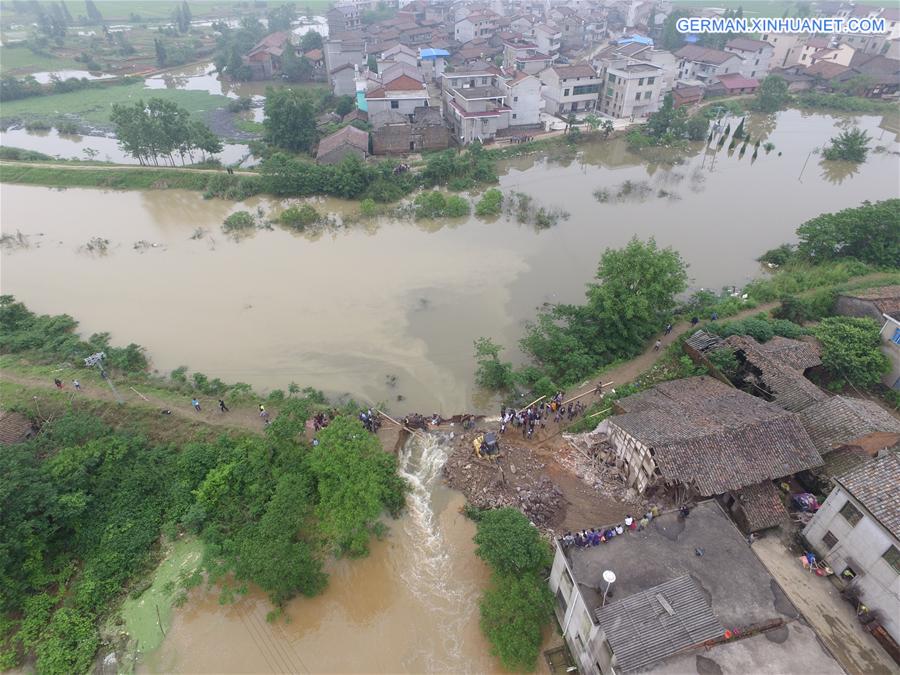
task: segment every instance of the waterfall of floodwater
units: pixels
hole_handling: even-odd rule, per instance
[[[403,526],[412,543],[410,560],[400,573],[408,588],[425,605],[441,613],[445,629],[439,635],[445,646],[442,651],[454,662],[442,662],[433,657],[436,651],[423,644],[422,654],[428,653],[429,672],[459,672],[466,669],[461,642],[463,627],[474,618],[476,612],[471,594],[452,582],[455,578],[448,548],[436,518],[434,499],[435,487],[439,484],[442,468],[451,450],[452,434],[434,433],[411,435],[399,454],[399,472],[408,482],[411,488],[407,501],[408,517]]]

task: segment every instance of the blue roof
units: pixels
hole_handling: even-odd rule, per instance
[[[425,59],[435,59],[441,57],[448,57],[449,53],[447,50],[431,48],[421,48],[419,54],[420,58]]]
[[[637,34],[633,34],[633,35],[621,38],[617,40],[617,44],[626,44],[637,43],[649,46],[653,46],[654,42],[653,39],[648,37]]]

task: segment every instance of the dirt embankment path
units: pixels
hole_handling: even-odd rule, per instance
[[[153,166],[125,164],[92,164],[58,163],[23,161],[6,160],[0,160],[0,170],[4,166],[15,166],[52,169],[73,170],[127,171],[136,170],[169,171],[213,174],[226,173],[226,168],[210,169],[192,168],[188,166],[181,167],[177,166]],[[243,170],[233,170],[233,175],[254,176],[260,176],[258,172]]]

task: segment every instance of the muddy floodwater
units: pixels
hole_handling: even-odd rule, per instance
[[[504,217],[492,222],[471,218],[430,222],[382,219],[301,235],[275,227],[235,241],[221,232],[224,217],[239,209],[271,213],[284,205],[256,199],[243,204],[203,199],[199,193],[178,191],[123,192],[3,185],[0,217],[4,233],[23,232],[30,246],[3,250],[2,287],[38,311],[74,314],[87,332],[108,330],[119,343],[137,342],[147,347],[155,368],[164,372],[185,364],[212,377],[247,382],[262,389],[285,388],[291,381],[372,402],[387,401],[392,410],[455,413],[478,405],[473,379],[472,342],[482,334],[508,345],[511,358],[525,322],[543,302],[579,301],[605,247],[622,245],[635,235],[677,248],[689,264],[693,288],[739,286],[762,273],[754,259],[765,250],[793,238],[796,226],[816,214],[896,196],[899,170],[895,135],[879,127],[880,117],[855,117],[888,152],[872,153],[863,166],[826,163],[812,153],[849,120],[790,111],[763,120],[776,149],[751,163],[750,157],[694,154],[680,164],[651,163],[629,152],[621,140],[584,146],[578,157],[555,161],[538,156],[519,157],[502,166],[501,189],[529,193],[540,205],[562,207],[571,215],[552,228],[540,230]],[[318,210],[355,215],[358,204],[319,200]],[[95,236],[109,241],[106,254],[89,253],[84,246]]]
[[[185,607],[176,611],[162,646],[143,661],[143,672],[214,673],[284,672],[299,673],[390,673],[407,672],[482,673],[500,670],[479,630],[477,599],[489,576],[486,566],[474,556],[474,524],[458,512],[464,502],[462,496],[439,486],[439,473],[448,449],[439,437],[431,437],[425,442],[411,442],[400,456],[401,472],[413,488],[408,501],[408,513],[396,521],[386,520],[390,530],[385,540],[373,543],[371,555],[359,560],[334,562],[329,569],[329,586],[323,595],[312,599],[297,599],[288,604],[283,619],[268,623],[265,616],[273,609],[265,596],[256,590],[232,605],[220,606],[217,593],[201,589],[194,591]]]

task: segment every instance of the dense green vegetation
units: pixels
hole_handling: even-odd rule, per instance
[[[150,439],[159,419],[142,421],[131,428],[107,426],[95,413],[96,402],[41,420],[41,433],[28,443],[7,447],[0,455],[0,587],[0,668],[10,668],[32,654],[39,673],[87,672],[100,641],[99,627],[118,601],[154,564],[160,541],[186,532],[198,535],[206,547],[203,567],[212,583],[220,583],[226,598],[252,582],[266,591],[276,606],[299,594],[312,596],[327,584],[323,564],[330,555],[366,555],[370,537],[382,532],[381,512],[398,515],[404,505],[407,486],[397,473],[396,461],[352,415],[339,415],[319,434],[317,447],[305,440],[306,419],[326,403],[320,393],[294,387],[263,436],[226,437],[175,444]],[[145,371],[148,364],[140,346],[112,347],[107,334],[97,334],[84,341],[75,334],[76,323],[68,316],[37,316],[7,295],[0,300],[0,354],[23,354],[34,360],[78,362],[93,351],[105,350],[107,369],[124,373]],[[199,388],[213,385],[197,372],[193,383]]]
[[[503,198],[502,192],[498,189],[494,188],[490,188],[485,192],[477,203],[475,209],[476,215],[483,217],[492,216],[497,216],[502,212]]]
[[[896,104],[889,101],[882,101],[844,93],[830,93],[815,91],[805,91],[797,94],[794,99],[795,104],[801,108],[813,108],[848,112],[871,113],[896,113],[897,109]]]
[[[797,230],[799,241],[798,246],[783,245],[764,254],[759,260],[782,265],[789,263],[814,263],[843,260],[854,260],[878,266],[897,266],[900,259],[900,199],[892,199],[874,203],[865,202],[859,207],[845,209],[836,213],[825,213],[800,225]]]
[[[125,168],[121,170],[96,169],[74,166],[61,165],[53,167],[4,164],[0,170],[0,176],[3,182],[64,187],[92,187],[113,189],[136,190],[172,188],[204,191],[215,174],[196,171],[159,168]],[[229,176],[237,181],[238,176]]]
[[[837,382],[868,388],[878,385],[885,374],[890,371],[890,363],[887,356],[881,352],[880,325],[871,319],[838,316],[824,318],[816,327],[814,332],[822,346],[822,364]]]
[[[673,95],[670,93],[665,96],[662,107],[648,118],[647,124],[641,128],[630,131],[627,135],[629,146],[636,149],[650,145],[672,145],[687,139],[693,141],[699,141],[706,138],[709,125],[707,117],[701,113],[688,118],[686,106],[675,109]]]
[[[787,82],[782,77],[775,75],[769,75],[764,78],[756,92],[752,105],[753,109],[767,113],[772,113],[786,106],[790,99]]]
[[[479,512],[470,512],[477,520],[476,554],[486,562],[492,571],[491,584],[482,597],[480,605],[482,631],[491,643],[492,650],[506,668],[513,670],[533,670],[539,653],[542,640],[542,630],[551,617],[552,595],[544,580],[544,573],[552,561],[549,547],[538,531],[521,512],[510,507]]]

